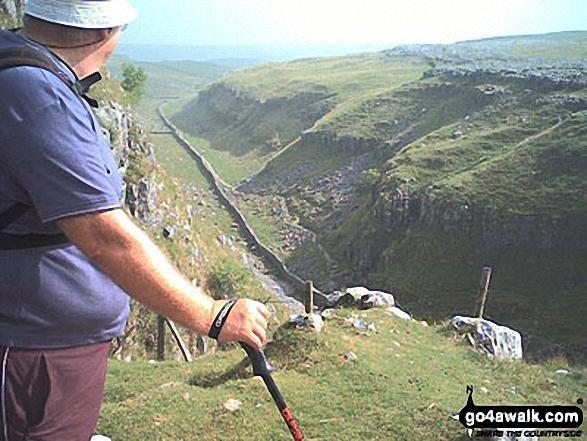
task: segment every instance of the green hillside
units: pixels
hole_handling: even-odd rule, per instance
[[[145,70],[148,78],[147,82],[146,95],[152,97],[185,97],[196,93],[202,86],[220,78],[224,75],[230,72],[230,68],[213,64],[190,61],[164,62],[136,62],[125,56],[119,55],[115,55],[109,62],[108,67],[117,80],[122,80],[122,68],[123,64],[132,64]]]
[[[123,55],[114,55],[107,64],[114,80],[121,82],[123,78],[123,65],[128,64],[143,69],[147,77],[144,96],[135,110],[139,115],[153,127],[161,128],[158,121],[157,108],[164,100],[174,100],[192,98],[207,84],[224,76],[232,71],[230,67],[192,61],[160,62],[136,62]]]
[[[272,313],[267,351],[279,387],[308,440],[438,440],[461,441],[471,439],[452,417],[466,405],[466,385],[473,385],[477,405],[578,405],[585,412],[587,373],[584,345],[571,353],[568,345],[583,341],[586,307],[585,215],[587,182],[585,86],[579,82],[562,83],[545,78],[493,71],[478,75],[464,74],[451,58],[443,61],[414,49],[387,53],[269,65],[223,78],[225,71],[214,66],[193,64],[143,65],[151,81],[140,113],[153,120],[162,96],[188,98],[210,80],[218,80],[182,109],[180,99],[165,107],[227,182],[240,185],[240,204],[271,243],[301,275],[339,287],[356,284],[391,290],[418,320],[402,321],[385,309],[329,311],[323,332],[318,334],[285,326],[290,310],[269,294],[251,267],[249,252],[191,157],[168,134],[135,128],[152,145],[158,165],[148,179],[157,191],[156,221],[145,227],[189,279],[198,281],[214,295],[248,296],[268,303]],[[285,440],[292,439],[261,380],[253,378],[242,350],[228,347],[197,357],[193,363],[143,361],[154,356],[156,317],[134,304],[122,351],[110,361],[106,389],[97,431],[115,441],[154,440]],[[453,313],[471,314],[477,296],[479,268],[489,262],[495,269],[486,315],[523,332],[525,350],[561,343],[560,350],[538,364],[490,361],[443,327],[440,320]],[[286,251],[279,227],[288,222],[316,231],[317,241]],[[92,92],[102,99],[124,100],[124,91],[111,79]],[[568,50],[566,35],[546,39]],[[233,412],[224,405],[231,399],[242,403]],[[324,259],[325,252],[336,264],[336,274]],[[546,46],[551,53],[560,52],[557,45]],[[165,238],[164,227],[176,232]],[[192,344],[195,336],[181,331]],[[136,138],[122,144],[138,146]]]
[[[585,117],[587,109],[587,78],[585,46],[586,31],[533,36],[507,37],[445,45],[403,45],[378,54],[299,61],[242,71],[214,83],[174,116],[174,121],[185,133],[210,141],[205,153],[213,165],[218,164],[223,180],[233,183],[243,180],[238,189],[247,194],[278,195],[286,199],[290,213],[305,227],[316,233],[323,252],[316,252],[316,245],[301,246],[289,253],[288,263],[304,276],[329,289],[353,283],[396,291],[417,315],[439,318],[474,307],[480,270],[485,264],[495,267],[489,316],[519,327],[529,338],[529,347],[536,351],[554,342],[566,345],[586,339],[578,332],[587,311],[585,274],[587,231],[583,223],[587,190]],[[250,163],[263,168],[252,177]],[[248,202],[253,212],[264,202]]]
[[[550,71],[538,78],[496,71],[473,74],[441,69],[440,63],[422,55],[393,53],[358,57],[345,72],[343,59],[310,60],[243,71],[215,83],[182,109],[177,102],[165,108],[226,181],[240,185],[249,218],[264,216],[274,208],[275,194],[284,197],[292,216],[318,233],[318,240],[339,265],[336,283],[394,290],[399,301],[417,317],[428,317],[431,324],[453,313],[472,313],[477,296],[480,266],[490,263],[495,268],[486,316],[523,332],[526,354],[536,354],[555,341],[562,345],[540,364],[494,362],[483,357],[437,325],[401,321],[382,310],[358,311],[336,310],[321,335],[282,328],[283,318],[271,322],[272,340],[266,351],[276,368],[275,379],[308,440],[469,440],[461,425],[449,417],[465,406],[465,385],[474,385],[476,404],[574,404],[587,395],[584,350],[580,346],[585,311],[584,249],[585,187],[585,90],[582,84],[553,82]],[[112,362],[98,432],[116,439],[190,440],[195,439],[287,440],[291,438],[262,382],[252,379],[243,351],[236,349],[199,357],[193,364]],[[314,248],[303,246],[284,256],[296,269],[320,282],[334,278]],[[178,164],[176,147],[166,144],[159,147],[166,167],[184,179],[191,179],[186,164]],[[357,319],[374,324],[376,331],[354,328],[351,323]],[[243,403],[235,412],[224,407],[229,399]],[[278,235],[274,224],[262,233]],[[371,65],[374,71],[356,69],[361,64]],[[279,245],[279,236],[267,241]]]
[[[407,58],[396,64],[381,54],[366,54],[353,56],[309,59],[304,59],[288,63],[278,64],[267,64],[257,68],[239,72],[225,79],[225,83],[236,90],[250,97],[263,102],[281,98],[288,99],[302,93],[323,92],[336,96],[335,102],[339,103],[372,90],[381,89],[386,89],[410,80],[421,71],[423,65],[421,60],[417,58]]]
[[[466,402],[466,385],[474,385],[476,404],[558,404],[575,405],[578,398],[587,395],[585,369],[571,368],[559,361],[540,366],[517,363],[492,362],[436,327],[426,327],[417,322],[407,322],[391,317],[385,310],[357,311],[340,310],[328,321],[324,333],[318,334],[282,328],[277,332],[267,350],[268,357],[277,370],[273,375],[289,407],[298,421],[307,440],[407,440],[438,439],[455,441],[469,439],[464,428],[450,417],[462,409]],[[238,349],[200,358],[192,364],[162,363],[148,364],[112,362],[98,432],[117,440],[151,439],[170,440],[287,440],[291,438],[263,383],[252,377],[243,351]],[[377,332],[356,329],[350,324],[356,317],[376,326]],[[230,399],[241,401],[242,406],[233,413],[223,406]],[[571,375],[556,374],[562,368],[570,369]]]
[[[324,123],[304,144],[273,161],[254,181],[263,189],[284,181],[283,192],[293,201],[291,205],[310,227],[318,231],[331,255],[347,268],[346,283],[367,284],[400,292],[411,309],[429,317],[445,317],[463,308],[473,311],[480,267],[490,264],[495,269],[494,290],[490,315],[497,320],[505,320],[532,336],[532,350],[552,340],[562,344],[584,338],[574,331],[580,327],[587,307],[584,298],[587,282],[584,276],[587,232],[583,222],[587,198],[587,140],[585,129],[587,103],[584,90],[549,89],[545,84],[539,85],[493,74],[472,80],[466,77],[426,79],[386,95],[371,98]],[[377,171],[372,192],[358,193],[345,204],[340,193],[344,188],[332,186],[316,190],[324,176],[336,176],[344,168],[340,161],[350,164],[359,154],[368,158],[372,151],[368,167]],[[362,139],[355,132],[365,135],[362,151],[358,143],[349,158],[341,143],[315,144],[326,137]],[[310,146],[322,156],[319,167],[306,150]],[[291,181],[282,177],[290,166],[299,171]],[[491,90],[500,89],[504,95],[484,95],[489,83]],[[359,186],[366,172],[355,174],[355,186]],[[391,158],[383,167],[376,162],[386,155]],[[383,115],[391,124],[383,124]]]
[[[304,131],[310,129],[323,117],[338,106],[358,99],[377,90],[385,90],[415,79],[421,75],[426,65],[422,60],[417,58],[398,61],[389,59],[380,53],[361,56],[303,60],[284,64],[269,64],[253,69],[240,71],[220,81],[200,93],[198,97],[173,118],[174,123],[186,133],[208,139],[215,149],[228,151],[235,157],[249,156],[251,161],[266,163],[281,149],[293,142]]]

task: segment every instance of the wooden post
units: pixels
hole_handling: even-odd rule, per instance
[[[489,290],[489,286],[492,272],[492,267],[484,267],[482,271],[482,275],[480,283],[481,289],[481,293],[479,297],[477,308],[477,314],[476,314],[479,319],[482,319],[484,314],[488,294]]]
[[[305,313],[308,315],[312,314],[314,309],[314,291],[313,282],[311,281],[306,281],[305,284],[305,292],[304,301]]]
[[[165,348],[166,332],[166,328],[165,324],[166,320],[163,316],[158,316],[157,329],[157,361],[165,361]]]

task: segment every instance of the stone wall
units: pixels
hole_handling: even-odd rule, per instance
[[[262,244],[252,229],[248,224],[243,214],[234,205],[230,200],[219,184],[220,180],[212,168],[197,152],[185,138],[181,135],[177,129],[163,114],[160,107],[158,111],[160,117],[166,125],[173,133],[176,139],[194,159],[198,164],[201,171],[211,185],[215,194],[220,202],[225,208],[237,224],[243,237],[249,246],[268,266],[280,279],[290,285],[294,291],[294,295],[298,300],[303,301],[303,297],[305,290],[305,283],[301,278],[288,269],[284,263],[272,252]],[[326,298],[318,291],[315,295],[315,304],[319,306],[326,303]]]

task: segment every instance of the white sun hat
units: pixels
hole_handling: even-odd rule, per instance
[[[127,0],[28,0],[25,4],[24,13],[37,18],[53,23],[69,26],[88,29],[103,29],[126,25],[136,19],[138,15],[135,9],[129,4]]]

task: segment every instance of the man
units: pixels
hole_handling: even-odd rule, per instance
[[[28,208],[0,232],[0,401],[1,407],[0,440],[31,440],[88,441],[95,427],[102,398],[110,340],[123,332],[128,312],[129,295],[157,312],[199,333],[207,334],[218,316],[225,319],[215,331],[220,341],[241,341],[259,350],[265,343],[268,310],[260,303],[244,299],[228,306],[225,301],[215,301],[192,286],[170,263],[145,234],[136,227],[121,209],[120,198],[122,184],[112,153],[88,104],[58,76],[77,82],[102,68],[116,48],[124,27],[136,18],[136,13],[126,0],[28,0],[25,7],[24,27],[18,32],[0,31],[0,50],[18,47],[31,48],[50,57],[60,69],[59,75],[34,67],[14,67],[0,71],[0,216],[18,203]]]

